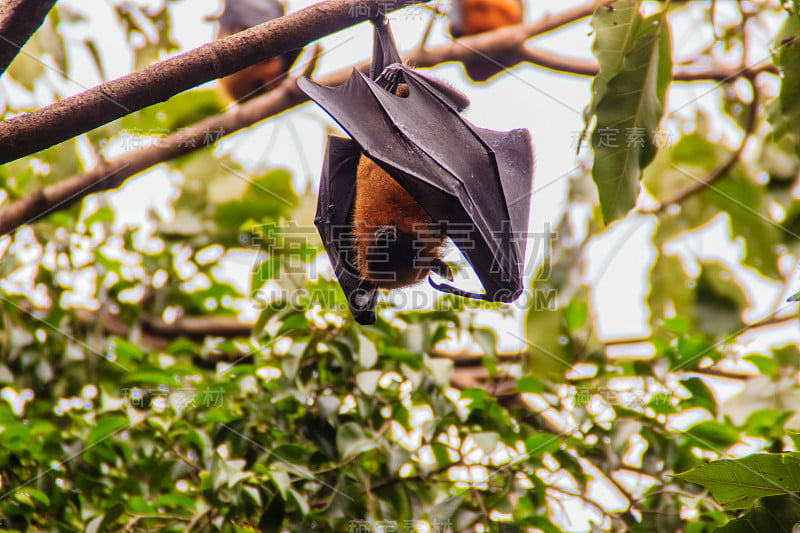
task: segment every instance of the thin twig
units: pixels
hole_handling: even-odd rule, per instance
[[[653,209],[644,209],[638,211],[643,214],[659,214],[671,206],[679,204],[708,188],[720,179],[727,175],[730,170],[737,164],[747,142],[754,132],[759,111],[760,98],[758,89],[754,80],[748,78],[752,88],[753,98],[749,108],[743,137],[738,147],[726,160],[715,168],[703,179],[699,180],[668,199],[661,202],[659,206]]]

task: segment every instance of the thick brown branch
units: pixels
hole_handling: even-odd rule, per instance
[[[30,37],[41,25],[47,14],[56,2],[56,0],[7,0],[0,4],[0,75],[4,72]]]
[[[368,19],[368,14],[377,14],[387,8],[385,0],[329,0],[308,7],[160,62],[35,111],[0,123],[0,164],[28,155],[86,132],[137,110],[166,100],[174,95],[208,81],[228,75],[261,61],[304,46],[310,42]],[[404,4],[404,0],[388,1],[399,8],[416,2]]]
[[[263,96],[251,100],[223,114],[217,115],[161,139],[154,144],[109,161],[102,161],[89,171],[46,187],[0,211],[0,234],[8,233],[23,225],[31,223],[57,210],[65,209],[89,194],[119,187],[126,179],[159,163],[176,158],[213,143],[221,137],[251,125],[267,117],[276,115],[308,99],[297,89],[294,80],[288,80],[275,90]],[[342,72],[319,80],[325,84],[337,84],[343,82],[348,73]]]

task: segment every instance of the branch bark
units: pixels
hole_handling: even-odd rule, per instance
[[[57,0],[7,0],[0,5],[0,74],[4,73],[12,61],[28,40],[42,24],[46,16]]]
[[[178,93],[211,80],[231,74],[261,61],[304,46],[310,42],[368,19],[370,14],[376,15],[385,11],[388,3],[395,9],[418,2],[402,0],[327,0],[219,40],[121,77],[40,109],[0,123],[0,164],[15,160],[64,141],[140,109],[164,101]]]

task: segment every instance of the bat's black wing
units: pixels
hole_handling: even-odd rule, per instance
[[[339,282],[347,298],[353,316],[360,323],[365,324],[374,323],[376,312],[377,289],[371,282],[361,279],[359,271],[354,262],[352,215],[355,198],[356,171],[362,149],[354,140],[336,136],[329,136],[321,178],[315,222]]]
[[[467,293],[448,285],[431,283],[440,290],[493,301],[511,302],[521,294],[525,236],[528,224],[533,158],[529,131],[520,129],[507,132],[499,132],[477,128],[457,112],[460,106],[453,89],[395,62],[393,55],[377,48],[391,46],[396,51],[387,27],[376,22],[376,59],[393,61],[382,70],[378,80],[373,80],[354,70],[351,76],[343,85],[331,88],[318,85],[307,79],[299,80],[300,87],[336,120],[362,150],[402,185],[436,222],[444,223],[448,234],[470,262],[486,292],[481,295]],[[348,258],[349,252],[330,240],[334,233],[329,224],[351,215],[355,185],[355,163],[344,164],[340,141],[329,143],[316,222],[343,287],[353,307],[353,290],[362,289],[357,301],[367,304],[374,299],[374,286],[358,278],[358,271]],[[408,97],[399,97],[384,89],[381,83],[399,77],[408,85]],[[351,145],[346,157],[359,157]],[[364,309],[353,308],[354,315],[364,315]],[[327,202],[323,205],[323,189]]]

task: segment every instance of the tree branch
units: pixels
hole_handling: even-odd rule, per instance
[[[308,100],[296,87],[295,80],[289,79],[273,91],[253,99],[225,113],[212,117],[163,138],[153,145],[132,152],[110,161],[101,160],[90,170],[41,189],[3,209],[0,213],[0,235],[9,233],[23,225],[32,223],[55,211],[67,208],[90,194],[119,187],[130,177],[160,163],[192,152],[246,127],[287,110]],[[506,46],[509,33],[523,37],[539,35],[591,13],[592,3],[543,20],[535,23],[503,28],[476,36],[468,37],[438,48],[419,50],[404,57],[407,61],[421,68],[434,66],[449,61],[460,61],[478,54],[487,55]],[[760,72],[774,70],[774,65],[765,63],[748,69],[735,68],[681,69],[674,74],[674,79],[684,81],[702,80],[726,80],[740,75],[750,79]],[[596,65],[522,47],[520,52],[524,59],[538,65],[568,73],[590,75],[596,71]],[[320,84],[333,86],[343,83],[351,72],[349,68],[316,80]],[[366,63],[356,67],[363,71],[369,69]]]
[[[679,204],[708,188],[728,173],[738,162],[748,140],[755,130],[760,109],[760,97],[758,88],[754,81],[749,78],[753,93],[753,97],[748,109],[743,137],[738,147],[728,158],[709,173],[704,179],[698,180],[672,197],[662,201],[656,209],[642,210],[642,214],[660,214],[670,206]]]
[[[111,161],[101,160],[91,170],[43,188],[0,211],[0,234],[6,234],[23,225],[31,223],[55,211],[65,209],[90,194],[119,187],[130,177],[162,162],[173,159],[214,143],[222,137],[249,126],[268,117],[273,116],[306,101],[307,97],[297,88],[295,79],[287,79],[273,91],[248,101],[222,114],[214,116],[162,138],[157,142],[144,148],[130,152]],[[317,80],[324,85],[336,85],[344,82],[349,74],[349,69]]]
[[[56,2],[56,0],[6,0],[0,6],[0,74],[4,73],[12,61],[30,37],[41,25],[47,14]]]
[[[769,60],[750,67],[724,67],[714,66],[706,68],[690,67],[676,68],[673,72],[673,81],[689,82],[694,81],[722,81],[731,80],[741,76],[751,80],[762,72],[778,73],[777,67]],[[546,52],[523,46],[517,53],[520,60],[559,72],[587,76],[596,76],[599,69],[595,62],[565,57],[551,52]]]
[[[0,123],[0,165],[64,141],[140,109],[166,100],[176,94],[211,80],[231,74],[261,61],[304,46],[310,42],[368,19],[368,15],[385,12],[388,3],[396,9],[417,2],[402,0],[328,0],[297,11],[152,65],[141,70],[108,82],[40,109]]]

